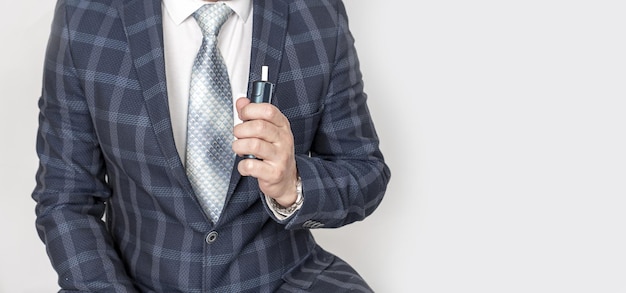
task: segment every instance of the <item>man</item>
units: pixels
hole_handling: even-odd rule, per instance
[[[37,147],[40,163],[33,197],[37,203],[37,228],[57,273],[62,292],[370,292],[371,288],[349,265],[317,245],[309,230],[313,228],[334,228],[364,219],[376,209],[383,197],[390,175],[378,146],[378,139],[368,111],[359,67],[342,0],[233,0],[215,3],[192,0],[76,0],[58,0],[46,56]],[[271,103],[251,104],[247,98],[252,82],[260,79],[263,65],[268,67],[268,81],[276,84]],[[205,91],[210,91],[227,110],[215,111],[217,101],[209,103],[206,109]],[[206,28],[219,17],[225,20],[216,27],[220,35],[211,37]],[[225,120],[198,123],[209,112]],[[223,186],[223,191],[207,193],[203,184]],[[232,155],[206,155],[218,148]],[[209,166],[230,158],[221,167]],[[206,13],[205,7],[220,7]],[[213,137],[227,132],[225,139]],[[217,147],[225,141],[229,148]],[[226,173],[225,179],[215,174]]]

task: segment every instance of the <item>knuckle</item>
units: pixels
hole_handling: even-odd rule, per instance
[[[263,108],[263,110],[262,114],[264,118],[269,120],[273,118],[276,114],[276,108],[270,105],[267,105],[267,106]]]
[[[261,120],[255,120],[255,126],[254,124],[255,130],[259,133],[263,133],[267,128],[267,123]]]
[[[260,140],[251,140],[249,146],[250,150],[254,152],[254,153],[258,153],[261,149],[262,148],[262,144]]]

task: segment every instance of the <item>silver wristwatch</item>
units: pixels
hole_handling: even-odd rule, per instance
[[[287,217],[294,213],[295,211],[301,207],[303,202],[303,198],[302,185],[301,178],[298,176],[296,183],[296,187],[297,197],[295,203],[288,207],[284,207],[282,206],[272,198],[270,201],[270,203],[275,211],[280,214]]]

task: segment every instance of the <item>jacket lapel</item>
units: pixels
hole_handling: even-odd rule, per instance
[[[269,68],[269,81],[276,84],[278,79],[279,69],[281,63],[287,27],[288,4],[282,0],[254,0],[253,31],[250,72],[250,80],[248,92],[251,91],[253,81],[260,80],[261,76],[261,67],[265,65]]]
[[[193,194],[192,188],[186,176],[185,171],[175,146],[167,98],[162,23],[161,0],[132,0],[126,2],[122,7],[120,13],[126,32],[130,51],[145,101],[147,111],[157,137],[159,146],[167,161],[173,176],[189,193]]]

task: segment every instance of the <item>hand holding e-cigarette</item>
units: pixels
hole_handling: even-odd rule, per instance
[[[253,82],[251,94],[246,98],[240,98],[235,102],[239,117],[244,122],[235,126],[234,133],[236,139],[233,143],[233,150],[244,158],[237,165],[237,169],[241,176],[250,176],[257,179],[259,187],[263,194],[276,200],[280,205],[289,206],[296,200],[297,171],[294,146],[294,138],[288,118],[275,106],[268,103],[272,102],[275,85],[268,81],[267,67],[263,66],[261,80]]]

